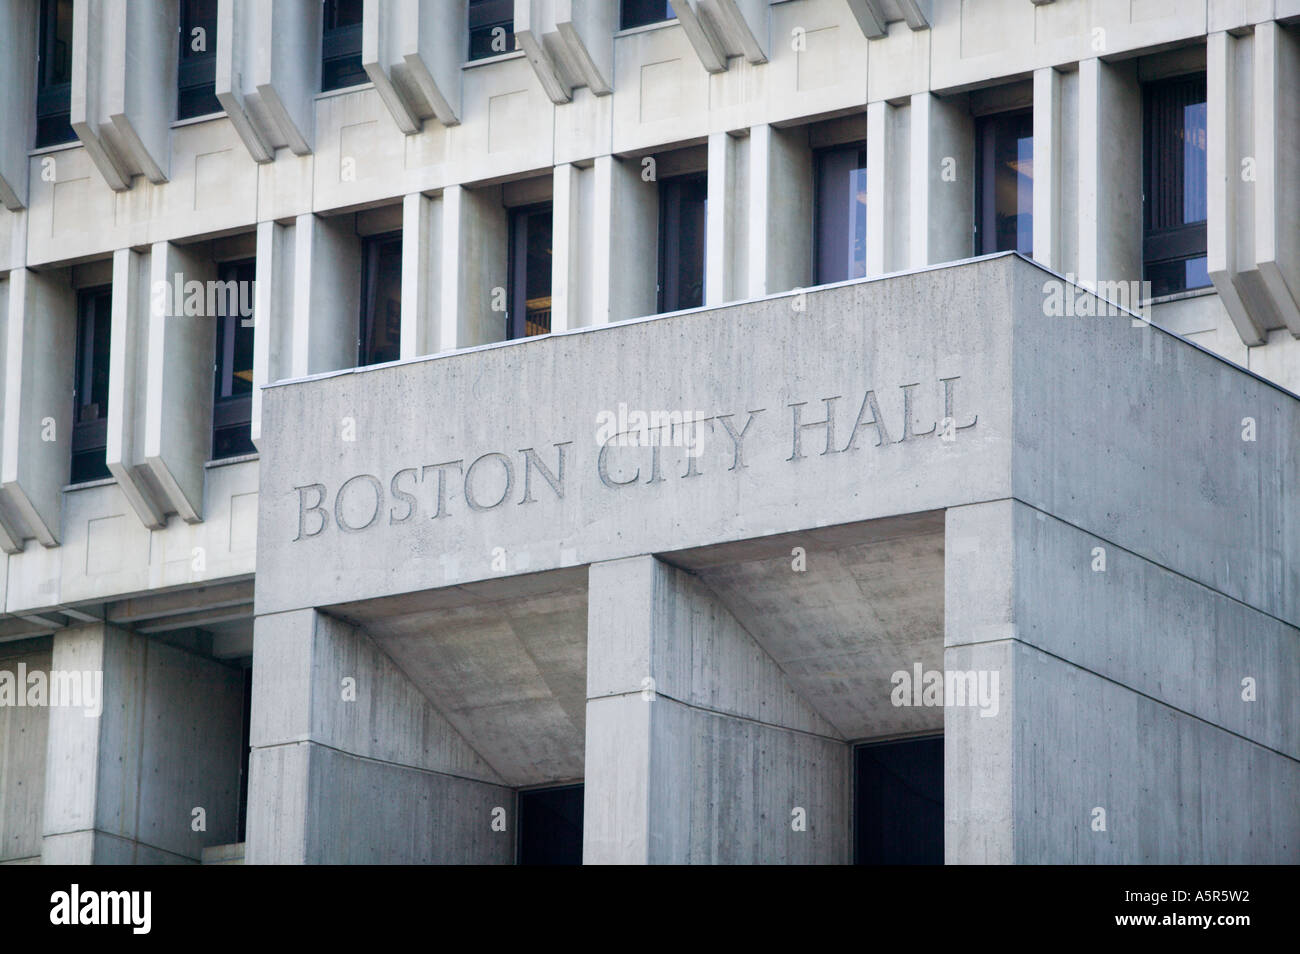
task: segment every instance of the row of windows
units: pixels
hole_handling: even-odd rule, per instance
[[[69,123],[72,52],[73,0],[41,0],[35,144],[37,148],[68,142],[76,138]],[[218,0],[179,0],[179,34],[177,119],[185,119],[222,111],[214,90]],[[321,90],[326,91],[365,83],[369,79],[362,66],[363,0],[322,0]],[[467,57],[472,60],[498,55],[514,48],[513,0],[468,0]],[[620,11],[623,29],[671,19],[675,16],[668,0],[624,0]]]
[[[1145,92],[1148,117],[1145,150],[1144,266],[1154,296],[1209,285],[1206,267],[1206,200],[1205,77],[1192,75],[1149,85]],[[1033,145],[1031,112],[1021,111],[980,118],[976,126],[975,254],[1012,250],[1032,254]],[[867,195],[865,142],[817,150],[814,158],[813,284],[825,284],[866,276]],[[661,313],[696,307],[704,303],[708,184],[705,172],[664,178],[660,183],[657,309]],[[109,476],[105,463],[111,293],[107,287],[81,292],[76,375],[77,410],[72,469],[74,482]],[[507,307],[501,336],[510,340],[551,331],[552,262],[552,207],[547,202],[509,210]],[[402,236],[396,232],[363,239],[357,366],[394,361],[400,357]],[[249,431],[252,378],[252,324],[237,315],[221,315],[216,324],[213,459],[253,452]],[[222,264],[218,279],[252,284],[254,263]]]
[[[111,477],[106,463],[111,327],[112,288],[108,285],[80,290],[78,300],[75,375],[73,384],[74,418],[70,479],[73,484]],[[250,430],[253,377],[253,321],[240,314],[227,314],[227,302],[221,301],[215,322],[214,359],[214,397],[211,444],[211,459],[218,460],[255,452]],[[243,283],[233,287],[249,288],[255,276],[255,262],[247,261],[221,264],[218,273],[218,281]]]

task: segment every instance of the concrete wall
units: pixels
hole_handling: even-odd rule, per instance
[[[234,842],[238,818],[243,675],[239,669],[103,624],[89,624],[60,630],[55,636],[51,669],[72,672],[103,672],[103,712],[89,718],[81,708],[50,708],[41,855],[43,863],[198,863],[203,847]],[[205,829],[196,831],[195,808],[203,808]]]
[[[40,861],[48,726],[50,710],[44,707],[21,707],[8,704],[0,707],[0,863],[35,863]],[[0,644],[0,670],[12,674],[16,689],[25,696],[26,686],[18,682],[19,664],[25,666],[27,673],[49,671],[51,659],[50,642],[47,638]]]
[[[256,623],[247,863],[510,863],[514,857],[514,795],[366,634],[345,623],[311,611],[260,617]],[[493,831],[493,808],[505,809],[506,830]]]
[[[710,591],[687,574],[648,556],[592,565],[590,572],[588,696],[584,863],[844,863],[849,857],[850,750],[832,727],[804,702],[776,665]]]

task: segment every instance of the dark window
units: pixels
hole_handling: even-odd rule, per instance
[[[511,339],[549,333],[551,329],[552,261],[552,207],[548,204],[512,210],[510,220],[509,289],[507,338]]]
[[[1144,278],[1151,283],[1151,295],[1158,296],[1209,285],[1206,252],[1207,169],[1206,82],[1204,73],[1146,85],[1144,92],[1145,123],[1144,166]]]
[[[622,0],[620,29],[628,29],[675,18],[676,15],[669,0]]]
[[[362,366],[398,360],[400,356],[402,243],[401,233],[392,233],[367,239],[363,243],[363,271],[358,356],[358,366]]]
[[[36,148],[71,141],[76,138],[70,124],[70,90],[73,35],[72,22],[73,0],[40,0],[40,28],[36,114]]]
[[[322,91],[332,90],[365,83],[369,79],[361,64],[363,0],[324,0],[323,8],[322,57]]]
[[[983,117],[977,121],[976,136],[975,253],[982,254],[1013,250],[1032,256],[1033,242],[1033,123],[1032,110]]]
[[[818,151],[816,158],[816,285],[863,277],[866,273],[866,151],[863,143]]]
[[[242,718],[240,784],[236,840],[243,843],[246,839],[247,813],[251,736],[252,668],[250,659],[244,671],[244,685]]]
[[[469,59],[474,60],[498,55],[514,49],[513,10],[515,0],[469,0]]]
[[[216,460],[256,452],[250,429],[253,382],[254,319],[253,313],[255,266],[253,261],[221,264],[217,277],[224,285],[222,294],[218,296],[216,324],[215,381],[213,416],[212,459]]]
[[[861,745],[855,748],[855,864],[943,864],[943,737],[923,739]]]
[[[704,299],[704,273],[706,246],[707,175],[701,174],[665,179],[660,184],[659,273],[659,312],[667,312],[701,306]]]
[[[177,118],[182,119],[219,112],[222,108],[215,94],[215,75],[217,0],[180,0],[180,19]]]
[[[581,784],[553,788],[525,791],[518,793],[518,863],[522,865],[577,865],[582,863],[584,786]]]
[[[110,477],[106,462],[107,424],[111,331],[111,285],[82,291],[78,297],[78,315],[74,391],[74,422],[72,440],[71,483],[78,483]]]

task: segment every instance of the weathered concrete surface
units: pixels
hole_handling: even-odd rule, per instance
[[[344,622],[310,611],[258,618],[255,639],[247,863],[251,864],[377,862],[510,862],[514,857],[514,797],[491,769],[366,635]],[[493,808],[504,808],[508,825],[503,832],[492,829]]]
[[[835,860],[847,857],[849,740],[945,729],[946,857],[950,862],[1076,860],[1279,861],[1297,858],[1297,711],[1284,689],[1300,674],[1300,399],[1172,335],[1126,316],[1054,318],[1047,302],[1065,283],[1015,255],[808,293],[804,313],[787,298],[673,316],[280,386],[267,391],[268,453],[262,461],[258,610],[265,620],[331,606],[382,635],[406,675],[435,707],[450,699],[467,734],[519,768],[506,728],[473,710],[493,659],[540,636],[568,662],[552,670],[576,678],[582,584],[569,567],[593,564],[586,590],[586,857],[590,860]],[[701,409],[715,420],[697,457],[682,447],[604,446],[595,433],[601,411]],[[910,664],[999,678],[992,705],[898,706],[890,674]],[[1207,768],[1218,761],[1267,780],[1247,812],[1228,806],[1232,774]],[[482,414],[519,393],[547,395],[523,416]],[[818,821],[818,837],[790,841],[789,815],[798,806]],[[272,757],[302,763],[283,778],[312,778],[308,756],[285,750]],[[518,684],[554,692],[543,666]],[[305,710],[286,702],[285,742]],[[806,546],[807,575],[792,572],[793,547]],[[1110,827],[1092,831],[1095,808],[1106,809]]]
[[[0,863],[31,863],[39,861],[41,852],[42,822],[49,708],[0,705]],[[26,667],[25,672],[48,672],[51,660],[51,642],[48,637],[0,644],[0,670],[13,674],[16,683],[20,664]],[[26,693],[25,685],[18,690]]]
[[[848,858],[849,750],[832,727],[804,702],[778,667],[704,584],[651,556],[594,565],[591,570],[588,683],[588,724],[583,858],[586,863],[665,863],[842,862]]]
[[[559,335],[269,388],[264,395],[257,613],[347,602],[508,575],[928,510],[1006,495],[1010,482],[1010,336],[1006,317],[1008,275],[1014,267],[1041,274],[1018,260],[998,260],[807,292],[804,312],[788,297]],[[597,434],[603,412],[617,420],[621,404],[630,411],[697,411],[720,420],[704,425],[700,456],[689,458],[685,447],[604,447]],[[524,412],[486,413],[486,408],[510,409],[518,394],[545,395]],[[983,307],[955,310],[952,303],[975,301]],[[824,423],[833,409],[834,434]]]
[[[238,811],[243,674],[238,669],[100,623],[62,629],[54,638],[52,669],[70,672],[103,671],[104,711],[97,717],[87,717],[81,708],[50,708],[41,857],[44,863],[197,863],[204,847],[234,841]],[[205,831],[192,828],[195,808],[204,808]]]

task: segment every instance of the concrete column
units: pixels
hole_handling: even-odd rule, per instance
[[[251,437],[260,450],[261,429],[262,387],[290,376],[293,350],[294,303],[295,225],[285,226],[273,221],[257,223],[256,282],[254,309],[254,382],[251,412]]]
[[[909,165],[907,158],[906,123],[911,110],[907,107],[896,107],[884,101],[869,103],[867,113],[867,222],[866,273],[869,278],[906,268],[908,249]]]
[[[845,863],[849,857],[850,751],[834,730],[797,694],[779,668],[709,589],[690,575],[647,555],[592,565],[589,578],[584,853],[585,863]]]
[[[963,99],[949,100],[930,93],[916,93],[911,98],[909,126],[909,160],[911,175],[909,186],[909,266],[915,268],[970,257],[973,249],[973,121]]]
[[[102,624],[87,624],[55,633],[51,669],[69,676],[85,674],[102,678],[102,713],[83,707],[50,707],[49,714],[41,860],[47,864],[181,863],[198,861],[204,847],[234,842],[238,821],[243,675],[239,669]]]
[[[1033,117],[1033,257],[1047,267],[1058,271],[1062,270],[1061,232],[1062,228],[1061,189],[1062,177],[1061,162],[1062,144],[1062,91],[1061,74],[1053,67],[1043,67],[1034,72]]]
[[[508,221],[499,186],[470,189],[460,185],[452,185],[443,190],[442,201],[440,251],[441,269],[439,351],[445,351],[503,340],[505,335],[505,312],[495,306],[504,304],[508,264]]]
[[[167,180],[170,163],[170,125],[173,120],[177,72],[176,41],[178,30],[178,9],[174,4],[83,3],[74,4],[70,124],[109,186],[118,192],[130,189],[133,176],[143,175],[156,184]]]
[[[708,145],[708,195],[706,228],[705,305],[714,306],[739,299],[747,287],[746,264],[748,249],[745,239],[749,225],[747,161],[750,143],[724,132],[710,134]]]
[[[31,65],[36,61],[38,36],[38,6],[21,0],[0,0],[0,82],[7,94],[0,98],[0,128],[5,130],[5,136],[0,138],[0,204],[11,210],[22,209],[27,203],[29,167],[27,151],[34,138],[34,110],[36,75]]]
[[[1141,278],[1143,255],[1141,148],[1129,147],[1141,133],[1141,94],[1133,62],[1110,63],[1095,58],[1081,61],[1078,69],[1077,272],[1079,284],[1094,290],[1099,282],[1133,281]]]
[[[112,313],[106,458],[107,466],[142,524],[152,530],[165,527],[165,500],[155,496],[145,462],[145,423],[147,418],[150,329],[149,310],[154,302],[149,287],[151,259],[130,249],[118,249],[113,256]]]
[[[984,670],[999,673],[1000,705],[996,717],[984,717],[976,707],[944,707],[944,850],[946,864],[1012,863],[1015,859],[1014,831],[1013,724],[1011,705],[1013,642],[1015,638],[1012,501],[1004,500],[947,509],[945,521],[944,564],[944,671]]]
[[[658,193],[655,183],[641,179],[642,166],[636,161],[624,161],[612,156],[598,156],[593,167],[591,261],[590,275],[591,323],[597,325],[655,313],[657,307],[658,215]]]
[[[797,135],[763,124],[750,129],[748,153],[748,261],[747,265],[748,287],[745,297],[755,298],[809,285],[812,280],[813,173],[811,152],[806,142]]]
[[[312,609],[258,617],[255,626],[254,669],[247,846],[246,863],[511,863],[515,852],[514,794],[364,632]]]
[[[400,357],[406,359],[435,352],[438,329],[436,319],[438,303],[439,257],[432,244],[437,234],[436,211],[434,201],[420,192],[403,197],[401,332]]]
[[[215,310],[205,291],[216,277],[215,265],[189,247],[161,242],[153,244],[150,257],[151,299],[147,324],[148,334],[144,381],[143,464],[157,489],[154,494],[157,510],[177,513],[189,523],[202,520],[204,465],[209,458],[212,423],[212,375]],[[190,288],[190,282],[198,283],[196,292]]]
[[[552,211],[553,216],[552,237],[552,290],[551,331],[561,331],[582,325],[581,279],[578,264],[586,245],[581,241],[580,184],[581,170],[575,165],[563,163],[554,168]]]
[[[327,219],[308,213],[297,217],[294,230],[293,305],[292,339],[289,377],[297,377],[355,366],[357,357],[361,272],[360,241],[356,234],[351,215]]]
[[[362,65],[399,128],[408,135],[421,132],[425,120],[435,119],[445,127],[460,122],[461,88],[461,67],[464,57],[464,39],[468,32],[467,9],[461,4],[431,4],[416,0],[389,0],[364,4]]]
[[[1300,338],[1300,136],[1300,99],[1294,93],[1300,86],[1300,30],[1282,28],[1276,21],[1257,24],[1254,34],[1254,140],[1257,157],[1255,200],[1255,256],[1269,301],[1293,336]]]
[[[0,864],[39,861],[41,853],[43,811],[49,708],[16,705],[16,697],[0,707]],[[0,672],[8,673],[16,692],[27,693],[25,681],[34,672],[49,673],[51,658],[51,639],[45,638],[0,644]],[[24,683],[19,682],[19,674],[24,674]]]
[[[3,426],[0,450],[0,538],[8,552],[17,552],[25,538],[35,538],[48,548],[59,544],[63,489],[70,472],[70,446],[73,418],[71,383],[74,375],[76,328],[76,299],[67,269],[36,272],[25,268],[9,272],[3,359]]]
[[[286,147],[299,156],[311,153],[314,131],[314,96],[319,92],[322,31],[320,7],[314,4],[265,3],[260,0],[218,0],[217,57],[214,91],[253,159],[258,162],[272,162],[276,148]]]

